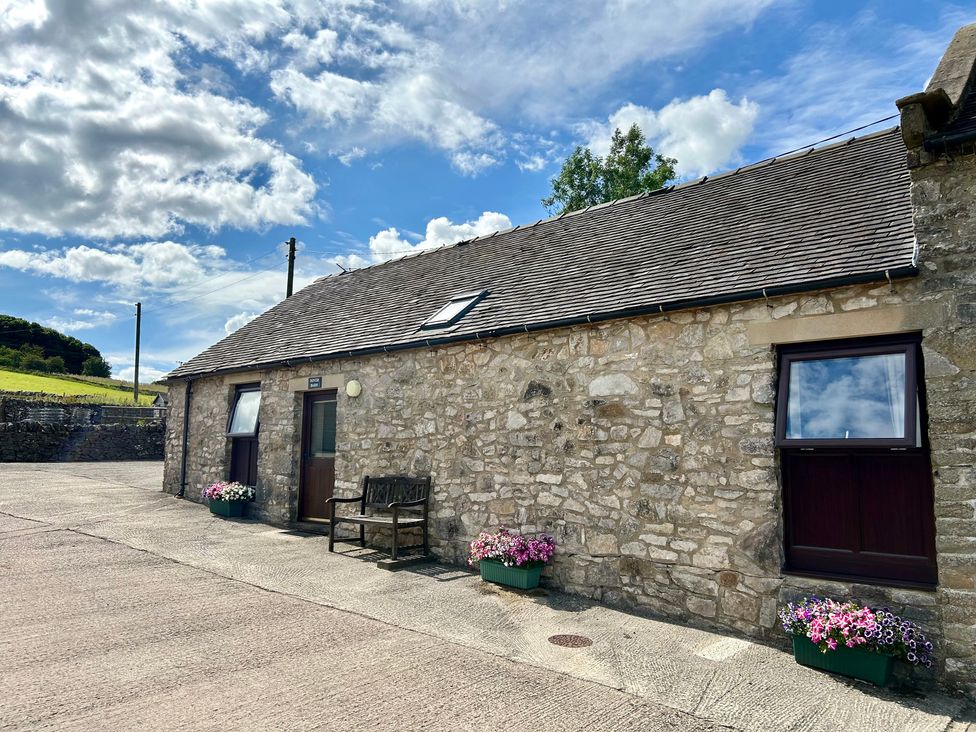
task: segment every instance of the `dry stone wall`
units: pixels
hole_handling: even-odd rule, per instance
[[[27,421],[16,423],[0,423],[0,462],[53,462],[159,460],[163,459],[165,427],[160,421],[142,425],[95,425],[49,424]]]

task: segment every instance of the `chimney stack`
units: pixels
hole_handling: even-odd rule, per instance
[[[972,125],[964,124],[967,120],[959,118],[976,114],[976,23],[958,29],[925,90],[897,100],[896,104],[901,114],[901,133],[909,154],[909,163],[912,167],[929,162],[937,155],[948,151],[954,144],[976,141],[976,119]],[[955,126],[961,127],[958,131],[951,129]]]

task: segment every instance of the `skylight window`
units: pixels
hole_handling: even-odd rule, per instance
[[[422,328],[436,328],[450,325],[458,321],[480,301],[486,293],[485,289],[480,291],[464,293],[455,296],[423,324]]]

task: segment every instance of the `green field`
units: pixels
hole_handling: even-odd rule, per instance
[[[92,402],[119,404],[132,404],[132,392],[93,383],[87,383],[69,378],[61,378],[57,376],[18,372],[0,369],[0,392],[7,391],[37,392],[59,396],[74,397],[77,401],[89,401],[77,397],[90,397]],[[151,405],[156,394],[140,392],[139,405]]]
[[[131,392],[133,383],[117,379],[75,374],[59,374],[57,378],[63,378],[78,381],[90,383]],[[142,383],[139,391],[165,394],[168,390],[167,386],[154,383],[150,384]]]

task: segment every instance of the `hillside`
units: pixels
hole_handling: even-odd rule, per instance
[[[34,322],[6,315],[0,315],[0,366],[35,371],[61,372],[73,374],[88,373],[99,376],[110,376],[110,369],[98,349],[91,345]]]
[[[132,404],[132,396],[131,385],[128,389],[90,382],[81,378],[61,377],[50,375],[26,373],[0,369],[0,392],[29,392],[49,394],[55,397],[68,397],[75,401],[91,401],[97,403],[122,404]],[[140,390],[139,404],[145,406],[151,405],[156,393]]]

